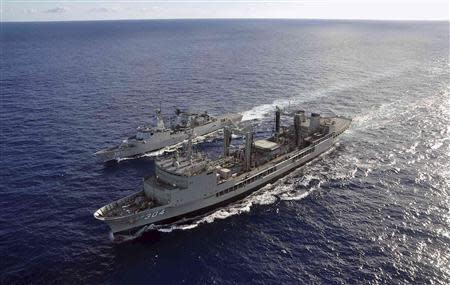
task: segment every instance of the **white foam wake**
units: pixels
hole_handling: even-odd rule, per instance
[[[379,73],[375,73],[370,77],[358,80],[357,82],[353,81],[348,81],[337,83],[329,87],[315,90],[304,95],[299,95],[284,99],[278,99],[273,101],[272,103],[260,105],[242,113],[243,115],[242,121],[261,119],[273,112],[277,106],[281,108],[286,108],[290,106],[296,107],[311,100],[315,100],[322,97],[326,97],[333,93],[343,91],[368,85],[379,80],[397,75],[406,71],[411,67],[405,66],[400,69]]]

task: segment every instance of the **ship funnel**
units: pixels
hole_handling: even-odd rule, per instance
[[[301,110],[297,111],[297,114],[300,114],[301,120],[301,122],[306,122],[306,117],[305,112],[304,110]]]
[[[301,130],[302,114],[300,113],[296,113],[294,116],[294,127],[295,143],[297,146],[301,146],[303,143],[303,136]],[[303,114],[304,116],[304,113]]]
[[[228,127],[224,127],[224,157],[225,157],[229,156],[229,148],[231,143],[232,135],[231,129]]]
[[[186,155],[189,159],[190,160],[192,159],[193,147],[193,138],[194,136],[193,129],[190,129],[188,133],[188,138],[186,150]]]
[[[253,139],[253,134],[252,132],[248,132],[246,133],[245,152],[245,168],[246,170],[250,170],[251,166],[251,158]]]
[[[162,109],[157,109],[156,111],[157,125],[157,129],[162,130],[165,128],[164,121],[162,117],[161,110]]]
[[[278,134],[280,133],[280,123],[281,111],[279,107],[277,105],[275,115],[275,133]]]
[[[320,127],[320,114],[316,113],[312,113],[310,119],[310,127],[309,127],[311,132],[314,133],[318,131],[319,131]]]

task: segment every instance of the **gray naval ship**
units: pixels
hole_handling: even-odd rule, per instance
[[[292,126],[280,126],[280,112],[277,108],[274,132],[269,138],[254,140],[253,132],[245,132],[245,142],[242,146],[232,149],[230,147],[232,129],[224,128],[224,149],[223,156],[216,160],[211,160],[201,153],[194,153],[188,148],[186,154],[157,160],[154,175],[144,178],[142,189],[135,193],[104,206],[94,213],[94,217],[108,224],[112,231],[113,235],[131,235],[195,217],[244,197],[262,186],[283,176],[298,167],[317,157],[331,148],[338,138],[350,125],[352,119],[339,116],[333,117],[322,117],[316,113],[306,116],[304,110],[294,113]]]
[[[176,116],[171,127],[166,128],[160,109],[156,112],[157,123],[155,127],[150,126],[138,127],[136,135],[123,140],[120,145],[101,150],[94,154],[103,162],[132,157],[178,144],[188,139],[191,131],[196,136],[203,136],[219,130],[228,125],[240,122],[242,118],[242,114],[229,114],[217,117],[210,116],[205,112],[201,114],[193,113],[183,112],[178,109],[176,111]]]

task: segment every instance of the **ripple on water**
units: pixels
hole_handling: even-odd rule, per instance
[[[150,283],[161,284],[184,283],[306,283],[381,283],[449,284],[450,190],[450,104],[448,78],[448,25],[440,23],[340,22],[326,21],[206,21],[147,21],[82,23],[2,24],[2,102],[0,106],[2,149],[1,244],[0,283]],[[131,193],[140,186],[141,178],[153,170],[152,158],[147,156],[110,166],[98,165],[91,157],[95,151],[120,141],[140,122],[146,122],[161,102],[164,112],[171,113],[174,105],[196,110],[208,109],[211,114],[241,112],[250,125],[260,130],[258,136],[267,135],[272,129],[274,108],[313,110],[325,115],[345,115],[353,118],[353,125],[332,151],[275,183],[266,186],[245,199],[184,223],[159,228],[153,235],[126,243],[116,244],[107,239],[108,228],[94,219],[91,214],[100,206]],[[206,137],[200,146],[215,155],[221,152],[219,143]]]

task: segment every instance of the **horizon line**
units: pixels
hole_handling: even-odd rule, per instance
[[[280,18],[238,18],[227,17],[201,18],[194,18],[146,18],[138,19],[140,18],[106,19],[95,19],[89,20],[89,19],[59,20],[32,20],[28,21],[18,20],[19,21],[13,20],[8,21],[0,20],[0,23],[55,23],[62,22],[60,23],[75,22],[100,22],[123,21],[152,21],[165,20],[163,21],[172,20],[320,20],[343,21],[363,21],[386,22],[450,22],[450,19],[413,19],[411,18],[399,19],[363,18],[290,18],[286,17]]]

